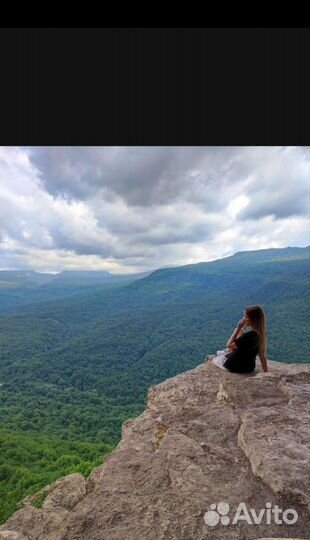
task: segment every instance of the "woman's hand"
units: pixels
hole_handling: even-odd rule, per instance
[[[246,322],[244,318],[242,319],[238,322],[237,328],[238,327],[240,329],[246,325]]]

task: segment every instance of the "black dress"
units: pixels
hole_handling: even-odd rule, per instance
[[[254,329],[245,333],[234,341],[238,348],[225,355],[226,359],[223,365],[227,369],[232,372],[240,373],[244,373],[253,372],[255,368],[255,362],[256,356],[259,351],[259,334]]]

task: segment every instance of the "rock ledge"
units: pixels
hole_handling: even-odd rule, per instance
[[[149,389],[147,409],[139,416],[124,423],[121,440],[114,452],[105,459],[104,463],[93,470],[87,479],[77,473],[60,478],[39,492],[23,500],[20,508],[0,528],[0,539],[29,540],[279,540],[309,540],[309,400],[310,366],[306,364],[285,364],[269,361],[270,372],[266,373],[259,371],[253,375],[239,375],[225,372],[207,361],[193,369],[169,379]],[[277,505],[283,512],[289,508],[297,513],[299,519],[293,524],[270,522],[265,518],[258,524],[248,523],[245,519],[233,525],[232,519],[240,503],[244,503],[248,510],[263,511],[266,517],[268,504],[273,508]],[[219,511],[217,525],[206,523],[206,513],[225,508],[225,516]],[[33,507],[33,502],[42,496],[42,508]],[[226,506],[215,506],[220,502],[226,502]]]

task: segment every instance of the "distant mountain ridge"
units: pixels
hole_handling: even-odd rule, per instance
[[[284,259],[303,258],[310,255],[310,245],[305,247],[292,247],[263,249],[251,251],[241,251],[227,257],[221,258],[215,260],[190,264],[179,266],[174,266],[161,268],[147,272],[141,272],[129,274],[114,274],[107,271],[99,270],[65,270],[59,273],[42,273],[31,270],[0,270],[0,287],[15,285],[30,285],[35,286],[61,284],[69,284],[79,286],[112,282],[130,281],[143,278],[158,272],[163,272],[178,269],[193,269],[200,270],[207,265],[211,268],[212,265],[226,264],[235,263],[238,258],[244,262],[253,263],[259,261],[263,261]]]
[[[129,282],[136,279],[140,279],[148,275],[150,272],[144,272],[132,274],[112,274],[106,271],[78,270],[65,270],[56,274],[46,273],[42,273],[30,270],[18,270],[14,271],[2,270],[0,273],[0,287],[21,286],[33,287],[47,285],[51,286],[56,285],[85,286],[93,285],[110,282]]]

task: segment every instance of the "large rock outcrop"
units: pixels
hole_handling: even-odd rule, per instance
[[[149,389],[147,409],[139,416],[124,423],[121,441],[115,450],[85,479],[80,473],[62,477],[33,496],[24,499],[23,506],[0,527],[0,539],[32,540],[230,540],[307,539],[310,530],[309,515],[309,390],[310,366],[269,362],[269,373],[262,373],[261,368],[253,375],[238,375],[223,371],[207,361],[193,369],[169,379]],[[46,496],[41,509],[32,505],[34,499]],[[282,513],[275,519],[273,511],[277,504]],[[253,521],[261,512],[262,519],[257,524]],[[234,523],[237,514],[243,518]]]

